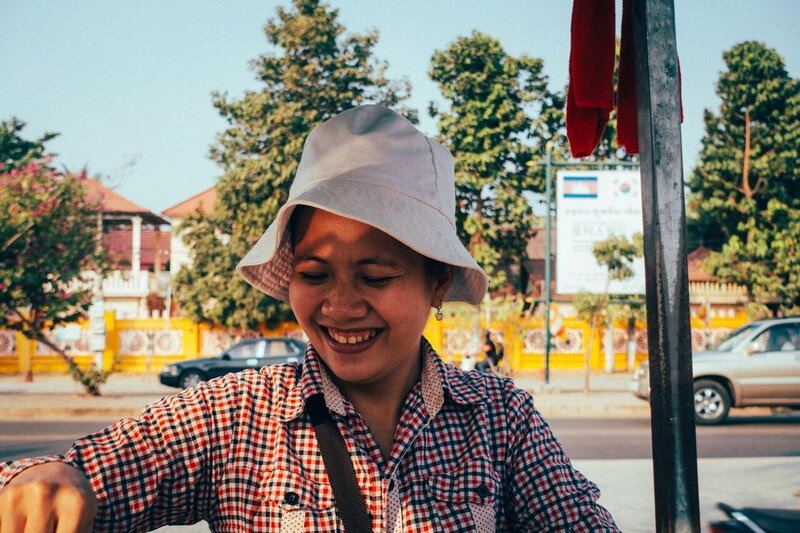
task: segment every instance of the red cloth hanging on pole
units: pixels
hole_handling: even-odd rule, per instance
[[[634,53],[631,5],[630,0],[623,0],[620,47],[617,99],[617,143],[626,150],[627,154],[639,154],[638,135],[637,108],[634,63]]]
[[[571,150],[575,157],[590,156],[601,138],[613,106],[613,76],[615,56],[615,31],[614,0],[574,0],[572,13],[571,44],[569,63],[569,81],[566,116],[567,134]]]
[[[572,155],[577,158],[590,156],[599,143],[613,106],[613,81],[615,50],[614,26],[615,22],[614,0],[574,0],[573,4],[569,72],[570,78],[567,97],[566,121],[568,138]],[[634,58],[632,0],[623,0],[618,81],[616,106],[617,114],[617,143],[629,154],[639,154]],[[678,82],[680,88],[680,65],[678,61]],[[683,110],[681,105],[681,121],[683,121]]]

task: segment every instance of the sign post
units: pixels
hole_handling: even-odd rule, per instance
[[[92,304],[89,314],[90,321],[89,330],[89,347],[90,351],[94,352],[94,362],[95,366],[98,371],[103,369],[103,352],[106,346],[106,333],[104,313],[104,303],[102,299],[95,299]]]

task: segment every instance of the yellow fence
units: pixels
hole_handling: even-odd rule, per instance
[[[165,364],[197,357],[216,355],[242,337],[185,319],[153,319],[119,320],[110,312],[105,314],[106,346],[102,353],[103,368],[109,371],[115,364],[118,371],[137,373],[157,373]],[[514,323],[493,322],[490,327],[494,338],[502,342],[506,363],[515,371],[539,371],[545,367],[545,336],[543,320],[534,318]],[[564,333],[552,339],[549,367],[557,369],[583,368],[586,342],[590,339],[590,363],[592,368],[600,369],[605,367],[604,330],[591,332],[588,324],[581,320],[566,318]],[[0,329],[0,374],[33,373],[65,373],[68,365],[44,345],[30,341],[21,334]],[[459,364],[465,356],[474,356],[479,350],[478,342],[485,324],[477,328],[464,328],[447,319],[441,322],[431,319],[425,329],[425,335],[446,361]],[[647,358],[647,336],[644,324],[637,324],[632,340],[628,338],[625,324],[616,323],[613,330],[614,357],[613,368],[617,371],[627,370],[627,348],[629,339],[635,342],[636,363]],[[746,317],[741,314],[731,318],[714,318],[709,326],[698,319],[692,319],[692,348],[699,351],[732,329],[746,323]],[[60,344],[80,367],[87,367],[94,362],[94,354],[89,351],[87,321],[79,324],[81,340]],[[295,323],[286,323],[277,329],[253,332],[257,334],[302,337],[302,332]]]

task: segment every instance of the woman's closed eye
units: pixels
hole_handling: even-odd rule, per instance
[[[380,287],[388,284],[388,283],[397,276],[363,276],[362,278],[365,283],[371,286]]]
[[[311,283],[321,283],[327,280],[329,274],[322,272],[298,272],[297,275],[304,281]]]

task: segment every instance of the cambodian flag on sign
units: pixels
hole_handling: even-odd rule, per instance
[[[595,176],[565,176],[563,180],[563,198],[579,198],[596,199],[598,196],[598,178]]]

